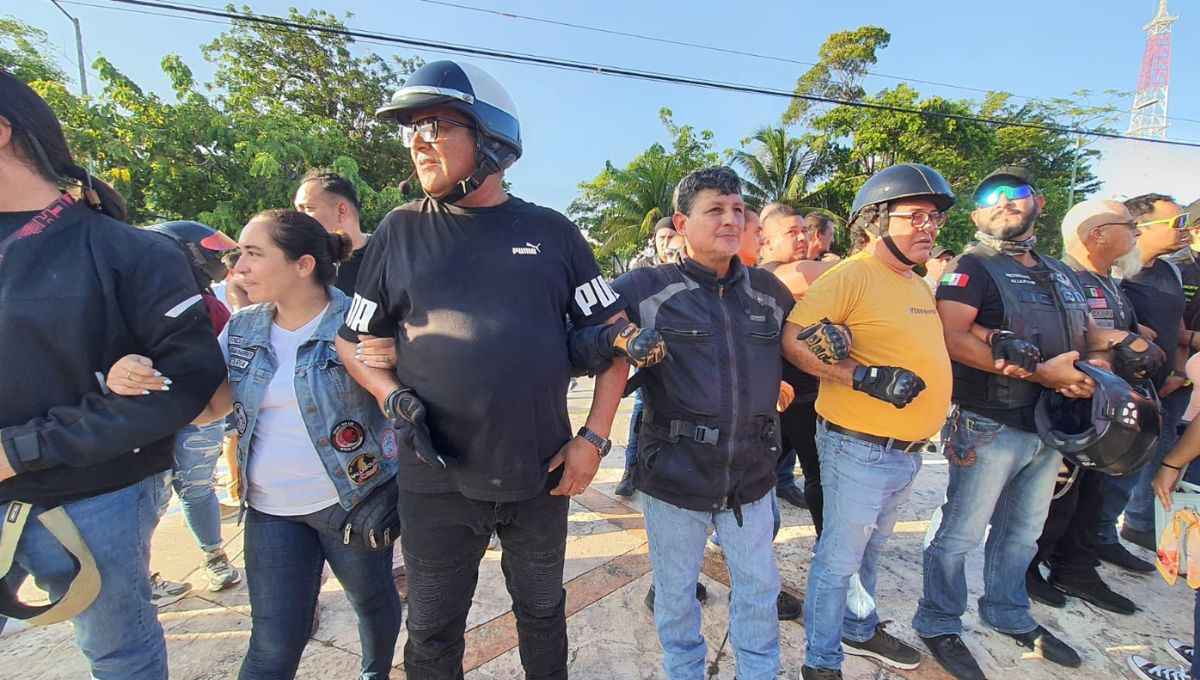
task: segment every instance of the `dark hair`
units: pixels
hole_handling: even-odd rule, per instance
[[[316,281],[326,287],[335,281],[337,273],[336,264],[349,260],[354,250],[350,239],[344,232],[328,233],[316,219],[304,213],[288,209],[274,209],[260,212],[253,216],[250,221],[270,222],[269,233],[274,244],[280,248],[289,261],[295,261],[306,255],[312,256],[316,262],[315,271]]]
[[[673,204],[675,211],[686,215],[689,214],[697,195],[703,190],[712,189],[723,195],[741,194],[742,186],[740,179],[734,170],[725,166],[710,166],[693,171],[680,180],[674,191]]]
[[[817,230],[818,235],[823,235],[833,230],[835,226],[835,221],[833,217],[827,214],[817,211],[813,211],[804,216],[806,219],[810,217],[820,220]]]
[[[322,168],[315,168],[308,170],[301,179],[299,186],[312,182],[317,183],[324,191],[341,197],[348,201],[357,212],[362,212],[356,189],[349,179],[328,169]]]
[[[764,223],[773,218],[789,218],[798,215],[798,211],[790,205],[780,202],[771,202],[764,206],[759,214],[760,220]]]
[[[866,246],[869,241],[868,232],[879,214],[880,205],[886,207],[887,203],[866,205],[853,216],[849,226],[849,234],[852,254],[857,252]]]
[[[45,179],[60,185],[77,185],[83,189],[83,199],[100,212],[120,221],[126,221],[128,217],[127,206],[120,194],[108,184],[92,175],[76,163],[70,151],[57,116],[46,102],[26,84],[7,71],[0,70],[0,116],[7,120],[12,129],[11,139],[27,166]]]
[[[1155,193],[1149,193],[1129,198],[1123,202],[1135,220],[1140,218],[1153,212],[1155,203],[1162,201],[1169,202],[1175,202],[1174,198],[1166,195]]]

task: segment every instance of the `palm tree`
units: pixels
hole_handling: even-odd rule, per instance
[[[677,182],[692,168],[686,167],[673,155],[669,154],[657,144],[625,168],[615,168],[611,164],[594,181],[582,184],[583,193],[567,211],[579,217],[578,221],[587,226],[588,236],[600,244],[597,255],[602,256],[614,253],[627,255],[637,251],[647,242],[653,232],[654,225],[661,217],[672,213],[672,195]]]
[[[815,173],[816,153],[807,147],[801,138],[790,136],[786,128],[766,126],[758,129],[753,136],[743,141],[743,145],[756,141],[753,151],[739,150],[732,153],[733,162],[742,168],[746,194],[757,207],[773,202],[799,203],[806,196],[809,183]]]

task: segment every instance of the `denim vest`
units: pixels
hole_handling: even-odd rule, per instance
[[[298,348],[295,370],[295,391],[305,426],[344,508],[349,509],[364,499],[375,487],[392,479],[397,470],[398,437],[370,394],[351,378],[336,353],[335,338],[350,305],[350,298],[334,287],[328,287],[330,305],[313,336]],[[239,433],[238,464],[244,498],[252,437],[265,391],[279,366],[269,339],[276,308],[270,304],[257,304],[237,311],[228,324],[229,377],[234,405],[231,420]]]

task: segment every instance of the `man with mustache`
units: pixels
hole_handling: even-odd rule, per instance
[[[1026,588],[1031,598],[1052,607],[1065,607],[1067,594],[1078,597],[1106,610],[1131,615],[1137,608],[1131,600],[1113,591],[1101,578],[1096,568],[1097,542],[1105,475],[1097,470],[1077,468],[1064,459],[1046,523],[1038,542],[1038,552],[1026,574]],[[1065,255],[1062,261],[1076,272],[1096,325],[1103,328],[1139,331],[1132,306],[1111,275],[1113,271],[1126,275],[1142,268],[1135,240],[1139,232],[1132,216],[1120,201],[1096,199],[1082,202],[1071,208],[1061,224]],[[1049,568],[1049,582],[1042,577],[1039,565],[1044,562]]]
[[[985,549],[985,591],[978,608],[983,622],[1054,663],[1070,667],[1080,666],[1080,655],[1032,618],[1024,579],[1045,521],[1062,454],[1041,441],[1034,420],[1034,407],[1045,388],[1076,398],[1091,396],[1095,383],[1073,365],[1090,351],[1104,351],[1130,334],[1096,327],[1074,273],[1060,261],[1035,251],[1034,225],[1045,203],[1024,167],[1004,166],[989,174],[976,189],[973,215],[978,242],[957,258],[939,282],[936,297],[954,373],[953,400],[956,406],[942,433],[943,448],[952,465],[941,522],[924,553],[924,590],[912,624],[943,667],[960,680],[985,677],[960,637],[967,600],[965,565],[966,555],[981,542],[990,522],[992,528]]]
[[[926,261],[955,198],[945,178],[928,166],[902,163],[877,173],[858,191],[851,210],[851,238],[861,250],[826,273],[797,301],[782,335],[785,358],[819,379],[816,440],[823,494],[823,528],[810,569],[804,612],[806,642],[804,680],[840,680],[843,654],[869,657],[899,669],[915,669],[922,658],[916,649],[886,632],[874,605],[879,560],[921,465],[921,451],[943,423],[951,395],[950,359],[940,338],[943,330],[930,289],[911,269]],[[813,326],[848,328],[853,340],[844,356],[819,356],[803,338]]]
[[[1152,193],[1128,199],[1124,203],[1137,223],[1140,260],[1121,282],[1121,287],[1133,306],[1139,321],[1155,333],[1155,341],[1166,354],[1166,363],[1152,378],[1163,405],[1163,424],[1156,457],[1141,472],[1107,481],[1101,517],[1099,555],[1101,559],[1121,567],[1138,571],[1153,571],[1152,563],[1131,554],[1118,540],[1116,522],[1123,509],[1125,515],[1119,537],[1151,551],[1155,551],[1154,498],[1150,484],[1162,459],[1178,439],[1176,428],[1186,408],[1190,391],[1181,389],[1186,379],[1184,368],[1189,354],[1191,335],[1183,332],[1183,319],[1186,305],[1180,270],[1163,257],[1188,246],[1187,214],[1171,197]]]

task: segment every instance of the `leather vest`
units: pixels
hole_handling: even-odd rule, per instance
[[[1088,305],[1074,272],[1061,262],[1045,255],[1038,255],[1044,269],[1029,269],[1010,257],[981,244],[974,244],[967,252],[976,257],[996,285],[1003,305],[1003,320],[1000,327],[1037,346],[1045,360],[1069,351],[1078,351],[1083,358],[1087,348]],[[1013,409],[1034,405],[1044,388],[1036,383],[977,370],[954,362],[953,367],[955,401],[966,408]]]

